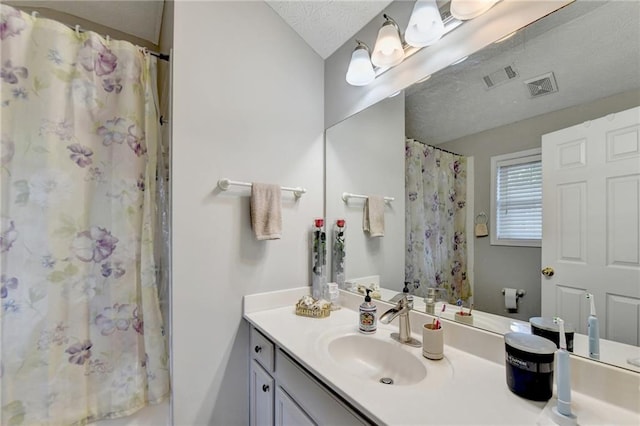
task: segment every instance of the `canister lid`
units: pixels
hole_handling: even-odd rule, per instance
[[[553,354],[557,349],[556,345],[551,341],[545,338],[535,335],[524,333],[511,332],[504,335],[505,343],[510,346],[521,351],[536,354]]]
[[[531,325],[543,330],[555,332],[559,332],[559,328],[557,324],[553,322],[553,320],[549,318],[541,317],[532,317],[529,321]],[[575,333],[575,328],[569,323],[564,323],[565,333]]]

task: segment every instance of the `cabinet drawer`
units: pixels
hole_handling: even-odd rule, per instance
[[[250,349],[251,357],[260,363],[268,372],[273,373],[274,369],[274,344],[253,327],[251,328]]]

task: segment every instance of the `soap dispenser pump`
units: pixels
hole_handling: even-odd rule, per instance
[[[427,295],[424,300],[425,304],[425,312],[428,314],[435,314],[436,300],[436,289],[432,287],[428,287],[427,290]]]
[[[371,291],[370,289],[366,289],[366,295],[363,302],[359,308],[359,332],[366,334],[372,334],[376,332],[377,326],[377,309],[376,304],[372,303],[371,298],[369,294]]]
[[[590,314],[588,318],[588,337],[589,353],[589,357],[595,359],[599,359],[599,321],[596,315],[595,308],[595,302],[593,294],[589,293],[586,293],[586,298],[590,300]]]
[[[405,296],[406,296],[409,307],[409,309],[413,309],[414,300],[414,296],[411,294],[409,294],[408,284],[409,286],[410,282],[404,282],[404,287],[402,291]]]

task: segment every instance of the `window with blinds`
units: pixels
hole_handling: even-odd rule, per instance
[[[491,244],[496,245],[527,246],[541,246],[542,230],[542,167],[540,149],[535,149],[516,153],[492,157],[491,163],[492,169],[492,187],[491,204],[493,224],[491,228]]]

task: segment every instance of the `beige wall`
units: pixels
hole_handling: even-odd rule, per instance
[[[640,90],[630,91],[578,106],[564,109],[482,132],[439,145],[441,148],[465,155],[475,157],[475,196],[474,216],[482,212],[490,213],[490,157],[497,155],[541,147],[541,136],[544,134],[640,105]],[[474,301],[476,309],[525,320],[533,316],[539,316],[541,307],[540,288],[541,253],[540,248],[500,246],[490,246],[489,237],[475,239],[475,257],[474,280],[475,290]],[[505,309],[501,292],[502,287],[523,288],[528,293],[520,302],[518,314],[508,314]]]
[[[242,297],[247,294],[309,285],[310,234],[313,217],[323,216],[323,62],[265,2],[176,1],[174,18],[173,157],[173,250],[173,412],[175,425],[248,425],[248,328],[242,317]],[[281,240],[257,241],[252,234],[249,218],[249,189],[233,187],[225,193],[216,190],[217,180],[225,177],[242,181],[258,181],[305,187],[308,192],[296,203],[291,193],[283,193],[283,235]]]

